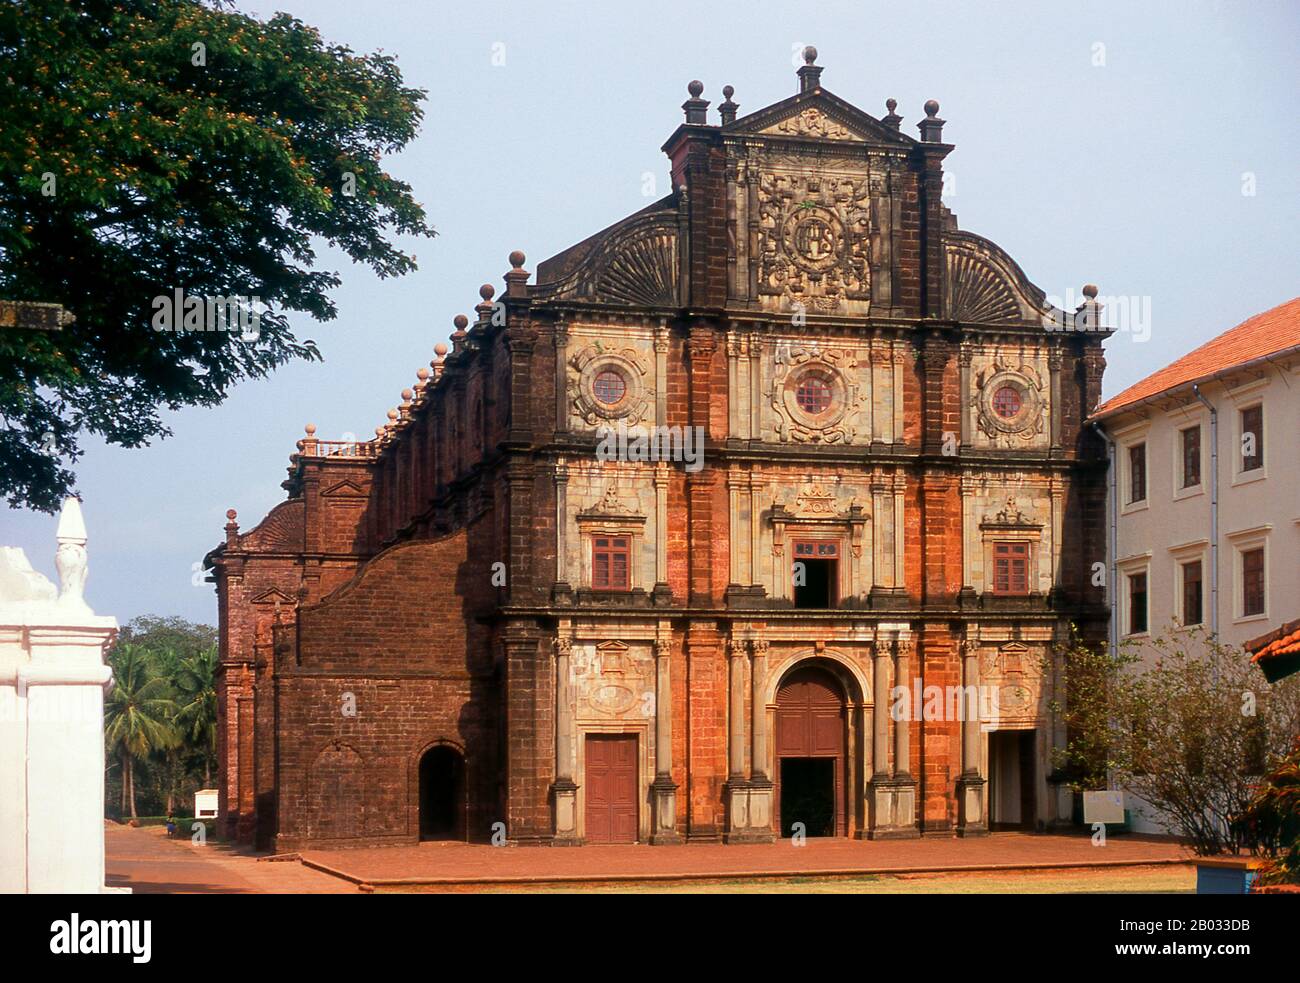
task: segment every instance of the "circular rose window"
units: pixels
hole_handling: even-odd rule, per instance
[[[606,406],[613,406],[619,403],[625,396],[627,388],[625,378],[618,372],[611,369],[603,369],[595,377],[592,384],[594,397],[597,401]]]
[[[1018,415],[1022,407],[1023,401],[1020,391],[1014,386],[1004,385],[995,392],[992,402],[993,409],[998,416],[1004,419],[1012,419]]]
[[[796,402],[803,411],[810,415],[818,415],[826,411],[830,406],[832,399],[832,392],[828,380],[821,375],[811,374],[802,379],[799,383],[795,394]]]

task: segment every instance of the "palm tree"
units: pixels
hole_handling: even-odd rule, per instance
[[[134,781],[134,761],[144,759],[151,753],[177,746],[182,738],[173,722],[176,710],[172,691],[166,680],[154,675],[154,668],[146,652],[136,644],[126,643],[115,647],[110,657],[114,675],[114,686],[105,706],[105,738],[110,753],[118,756],[122,765],[124,805],[129,806],[130,818],[137,818]]]
[[[183,731],[190,746],[201,750],[203,757],[205,787],[210,786],[212,766],[215,761],[217,733],[217,700],[215,688],[215,674],[218,663],[218,652],[214,645],[184,657],[174,677],[174,684],[178,694],[178,708],[175,718],[176,723]]]

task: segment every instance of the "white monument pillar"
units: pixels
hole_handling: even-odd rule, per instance
[[[85,529],[78,500],[70,498],[64,501],[57,532],[56,564],[62,587],[61,591],[32,568],[21,548],[0,547],[0,893],[98,893],[105,892],[103,700],[112,675],[103,658],[118,629],[115,618],[94,615],[82,596],[87,574]]]

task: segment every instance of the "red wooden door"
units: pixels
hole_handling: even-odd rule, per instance
[[[816,667],[806,667],[791,674],[780,687],[777,698],[776,723],[776,752],[778,759],[776,782],[778,816],[782,815],[783,789],[783,761],[806,761],[813,759],[833,761],[832,787],[825,789],[830,799],[825,805],[834,811],[829,824],[835,835],[847,835],[846,780],[846,702],[838,683],[827,671]]]
[[[586,791],[586,841],[591,842],[635,842],[638,837],[637,780],[637,735],[587,735],[586,742],[585,777]]]

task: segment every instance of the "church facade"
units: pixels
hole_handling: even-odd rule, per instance
[[[224,833],[268,848],[397,843],[440,837],[534,843],[761,841],[798,834],[873,838],[980,834],[1000,825],[1039,829],[1070,820],[1071,796],[1051,760],[1065,738],[1066,667],[1054,647],[1075,627],[1087,640],[1106,637],[1106,611],[1091,569],[1105,554],[1105,457],[1084,419],[1099,399],[1104,364],[1093,289],[1077,311],[1057,311],[999,246],[959,227],[944,203],[944,122],[930,101],[916,139],[904,133],[892,99],[878,119],[826,91],[810,48],[793,97],[742,117],[728,87],[712,121],[699,82],[690,83],[684,121],[666,142],[673,193],[538,265],[534,282],[516,251],[501,294],[485,284],[474,317],[456,316],[453,333],[369,442],[319,440],[310,424],[290,462],[286,499],[247,532],[230,511],[224,542],[207,556],[220,603],[220,806]]]

